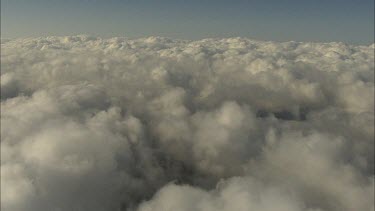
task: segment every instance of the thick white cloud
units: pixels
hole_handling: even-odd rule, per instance
[[[266,42],[237,38],[191,41],[154,37],[139,39],[116,38],[106,39],[84,36],[17,39],[1,41],[1,208],[6,211],[41,210],[137,210],[141,211],[154,210],[252,210],[267,211],[276,210],[331,211],[374,210],[374,46],[353,46],[340,43],[328,43]]]
[[[229,211],[233,210],[244,211],[252,210],[269,211],[277,210],[280,211],[300,211],[304,210],[309,211],[317,211],[321,209],[309,209],[299,197],[296,193],[284,186],[273,186],[264,184],[250,177],[235,177],[225,181],[219,182],[217,188],[211,191],[207,191],[189,186],[185,185],[181,186],[173,185],[167,185],[160,190],[154,197],[152,201],[143,203],[139,208],[139,211],[152,211],[157,210],[170,211],[174,210],[189,211],[193,210],[200,211]]]

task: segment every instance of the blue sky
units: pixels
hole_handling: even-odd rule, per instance
[[[118,36],[134,37],[157,36],[163,36],[186,39],[198,39],[210,37],[226,37],[237,36],[263,40],[287,41],[291,40],[300,41],[339,41],[356,44],[368,44],[374,42],[374,0],[226,0],[136,0],[1,0],[1,38],[9,38],[37,36],[87,34],[105,37]]]

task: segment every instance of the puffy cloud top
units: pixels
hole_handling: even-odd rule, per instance
[[[338,43],[263,42],[241,38],[211,39],[192,41],[153,37],[138,39],[118,38],[104,39],[86,36],[70,36],[1,40],[1,209],[5,211],[48,210],[76,211],[81,210],[106,211],[110,210],[167,211],[171,210],[224,211],[234,210],[245,211],[351,211],[355,210],[374,211],[374,46],[355,46]]]

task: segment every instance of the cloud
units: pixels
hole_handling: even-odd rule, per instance
[[[216,189],[208,191],[186,185],[179,186],[172,184],[167,185],[160,190],[154,197],[152,201],[146,202],[140,205],[139,209],[140,211],[163,210],[167,211],[172,210],[176,210],[187,211],[192,210],[203,211],[212,211],[217,210],[222,211],[239,210],[237,211],[258,210],[278,210],[283,211],[318,210],[320,209],[307,209],[306,206],[301,199],[299,199],[297,195],[289,190],[285,187],[270,186],[262,183],[251,177],[234,177],[226,181],[220,181]]]
[[[278,210],[329,211],[374,210],[374,71],[374,46],[355,46],[337,43],[262,42],[242,38],[208,39],[192,41],[153,37],[139,39],[117,38],[104,39],[86,36],[29,38],[2,41],[1,106],[1,209],[6,211],[39,210],[137,210],[141,211],[154,210]]]

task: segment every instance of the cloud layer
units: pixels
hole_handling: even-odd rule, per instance
[[[338,43],[263,42],[240,38],[210,39],[191,41],[154,37],[139,39],[118,38],[104,39],[86,36],[72,36],[1,40],[1,210],[8,211],[60,210],[65,211],[91,210],[96,211],[121,210],[156,211],[189,210],[206,211],[254,210],[261,211],[335,211],[374,211],[374,46],[355,46]]]

